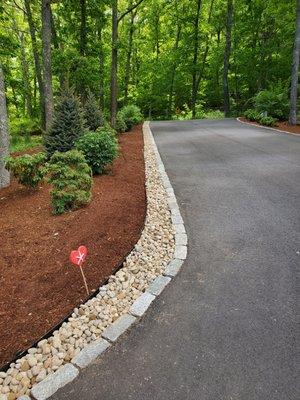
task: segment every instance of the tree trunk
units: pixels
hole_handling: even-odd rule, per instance
[[[5,160],[4,162],[5,157],[9,155],[9,141],[8,122],[7,113],[5,92],[3,71],[0,63],[0,188],[4,187],[9,185],[10,181],[10,176],[9,172],[5,168]]]
[[[125,78],[124,99],[124,103],[127,104],[128,96],[128,90],[130,77],[131,65],[131,59],[133,44],[134,24],[135,17],[136,15],[136,11],[135,11],[131,13],[130,24],[129,35],[128,44],[128,48],[126,60],[125,74]]]
[[[37,43],[35,32],[35,28],[30,6],[30,0],[24,0],[26,12],[30,33],[35,67],[35,72],[38,84],[39,94],[40,107],[41,117],[41,125],[44,130],[46,128],[45,119],[45,109],[44,88],[42,76],[42,70],[40,60]]]
[[[24,87],[25,101],[26,112],[29,117],[32,117],[33,115],[32,100],[32,96],[30,83],[29,72],[28,63],[27,63],[25,50],[24,35],[21,31],[18,35],[20,41],[21,47],[20,45],[21,55],[21,61],[23,80]]]
[[[50,127],[52,122],[53,116],[53,96],[52,87],[51,52],[51,11],[50,6],[51,0],[42,0],[42,35],[43,57],[43,63],[44,83],[45,105],[45,127],[47,131]]]
[[[296,26],[295,37],[294,41],[293,58],[291,78],[290,104],[289,124],[296,125],[297,121],[297,109],[298,87],[299,61],[300,45],[300,0],[297,0]]]
[[[199,38],[199,24],[200,14],[201,4],[201,0],[197,0],[197,8],[196,15],[194,21],[194,52],[193,56],[192,75],[192,93],[191,100],[192,118],[195,118],[196,114],[196,109],[197,87],[197,64],[198,60]]]
[[[104,74],[105,56],[103,46],[102,32],[103,26],[101,21],[101,24],[98,29],[99,49],[99,96],[100,108],[103,112],[104,108]]]
[[[225,117],[229,117],[230,115],[230,104],[229,89],[228,80],[229,62],[231,51],[231,35],[233,19],[233,0],[228,0],[227,3],[227,9],[226,32],[226,42],[224,56],[223,82],[224,102],[224,109]]]
[[[80,55],[84,56],[86,52],[86,0],[80,0],[80,12],[81,16],[80,33]]]
[[[168,104],[168,108],[167,112],[168,116],[171,116],[172,112],[172,108],[174,87],[175,76],[177,63],[176,57],[175,59],[172,66],[171,75],[171,79],[169,95]],[[175,43],[173,48],[175,55],[176,55],[179,45],[180,38],[181,32],[181,24],[178,18],[177,23],[177,29]]]
[[[111,98],[110,104],[111,120],[111,124],[114,129],[116,125],[117,107],[118,86],[117,79],[117,73],[118,51],[118,0],[112,0],[112,49],[111,72],[111,94],[110,92]]]

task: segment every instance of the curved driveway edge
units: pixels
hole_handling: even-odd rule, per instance
[[[84,347],[69,363],[65,364],[52,374],[49,375],[39,383],[33,386],[31,390],[31,396],[37,400],[45,400],[50,398],[58,389],[62,388],[77,377],[81,369],[85,368],[93,362],[111,346],[123,334],[137,322],[139,318],[143,316],[151,304],[155,299],[178,273],[187,255],[187,237],[184,225],[173,189],[156,146],[151,130],[149,126],[149,122],[145,122],[143,126],[143,131],[145,147],[150,144],[155,155],[157,167],[164,189],[165,189],[173,228],[175,235],[175,248],[173,258],[166,266],[162,275],[157,276],[145,291],[134,302],[127,313],[122,315],[101,334],[101,338]],[[23,400],[30,399],[26,396],[23,396]]]
[[[258,124],[254,123],[246,122],[247,121],[242,121],[240,117],[237,117],[236,120],[241,123],[244,124],[254,126],[256,127],[265,129],[275,131],[281,133],[289,134],[291,135],[298,136],[300,135],[292,132],[291,132],[274,128]]]

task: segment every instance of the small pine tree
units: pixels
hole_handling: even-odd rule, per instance
[[[95,131],[101,126],[103,126],[103,117],[101,112],[98,107],[96,100],[93,94],[89,90],[88,95],[86,102],[84,106],[84,114],[85,122],[89,130],[94,131]]]
[[[84,121],[79,101],[75,96],[72,91],[68,90],[63,93],[63,94],[55,111],[54,118],[52,125],[48,132],[45,134],[44,143],[49,159],[55,151],[66,152],[72,149],[78,137],[84,134]]]

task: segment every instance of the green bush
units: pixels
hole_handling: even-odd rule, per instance
[[[49,159],[55,151],[64,152],[71,150],[74,146],[76,141],[84,132],[84,122],[79,101],[69,89],[63,94],[55,111],[53,123],[48,133],[46,133],[44,141],[45,146]]]
[[[261,118],[261,114],[257,111],[253,109],[249,109],[244,112],[244,116],[251,121],[257,121]]]
[[[268,116],[263,116],[263,115],[257,120],[260,124],[268,126],[275,126],[277,121],[275,118]]]
[[[90,202],[91,198],[92,181],[91,170],[85,159],[83,154],[77,150],[71,150],[67,152],[55,152],[52,156],[47,166],[47,168],[49,175],[49,183],[53,184],[53,189],[51,191],[53,214],[61,214],[68,210],[74,210]]]
[[[119,133],[123,133],[127,131],[127,126],[122,113],[120,112],[118,112],[116,120],[116,131]]]
[[[124,120],[128,130],[129,130],[135,125],[142,121],[143,118],[140,109],[135,105],[127,105],[122,108],[119,113],[120,113]]]
[[[43,179],[44,177],[44,166],[46,159],[46,154],[41,152],[33,155],[26,154],[21,156],[15,157],[8,157],[6,163],[6,167],[13,175],[17,179],[19,183],[27,187],[36,188]]]
[[[82,151],[88,164],[91,168],[94,174],[102,174],[107,166],[107,165],[111,164],[118,154],[118,143],[116,138],[115,133],[111,128],[106,127],[98,129],[96,132],[88,132],[77,141],[76,148],[81,151]]]
[[[88,96],[83,108],[85,123],[88,129],[92,131],[96,131],[100,126],[103,126],[104,120],[95,98],[93,94],[89,90],[88,95]]]
[[[267,113],[267,115],[280,120],[288,119],[289,109],[289,101],[288,97],[287,92],[281,85],[273,86],[270,90],[264,90],[259,92],[254,98],[255,109],[260,113]]]

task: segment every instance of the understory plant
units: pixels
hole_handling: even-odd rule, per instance
[[[84,132],[84,121],[79,101],[75,96],[72,91],[68,90],[62,95],[55,111],[54,118],[51,128],[46,134],[44,140],[45,146],[49,159],[55,151],[66,152],[72,149],[76,141]]]
[[[45,172],[44,167],[46,160],[46,154],[42,152],[35,154],[31,155],[27,154],[16,157],[8,157],[6,161],[6,168],[10,171],[20,184],[30,188],[36,188],[40,184],[44,177]]]
[[[123,107],[122,108],[119,113],[123,119],[126,125],[127,129],[128,130],[129,130],[135,125],[142,121],[143,118],[140,110],[138,106],[131,104],[133,105],[127,105]]]
[[[49,183],[51,183],[53,187],[51,193],[53,214],[61,214],[69,210],[73,210],[89,203],[91,199],[92,178],[91,174],[91,170],[84,157],[83,153],[77,150],[71,150],[67,152],[55,152],[52,156],[47,166],[49,177]]]
[[[91,168],[94,174],[102,174],[105,170],[109,164],[111,164],[118,154],[118,142],[116,138],[115,132],[112,128],[108,127],[99,128],[96,132],[88,132],[78,140],[75,147],[83,153],[88,164]]]
[[[88,129],[92,131],[96,131],[99,127],[103,125],[104,121],[103,116],[99,108],[96,100],[94,95],[89,90],[88,94],[87,99],[84,105],[83,110],[84,117],[85,121],[85,124]]]
[[[259,123],[263,125],[270,126],[275,126],[277,121],[276,119],[270,116],[265,115],[261,113],[254,109],[249,109],[244,112],[244,116],[251,121],[254,121]]]
[[[261,91],[254,97],[254,101],[255,109],[260,113],[265,113],[269,116],[281,120],[288,119],[289,107],[289,101],[287,91],[282,84],[272,86],[270,89]]]
[[[127,126],[122,113],[120,112],[117,113],[116,122],[116,131],[119,133],[123,133],[127,131]]]

